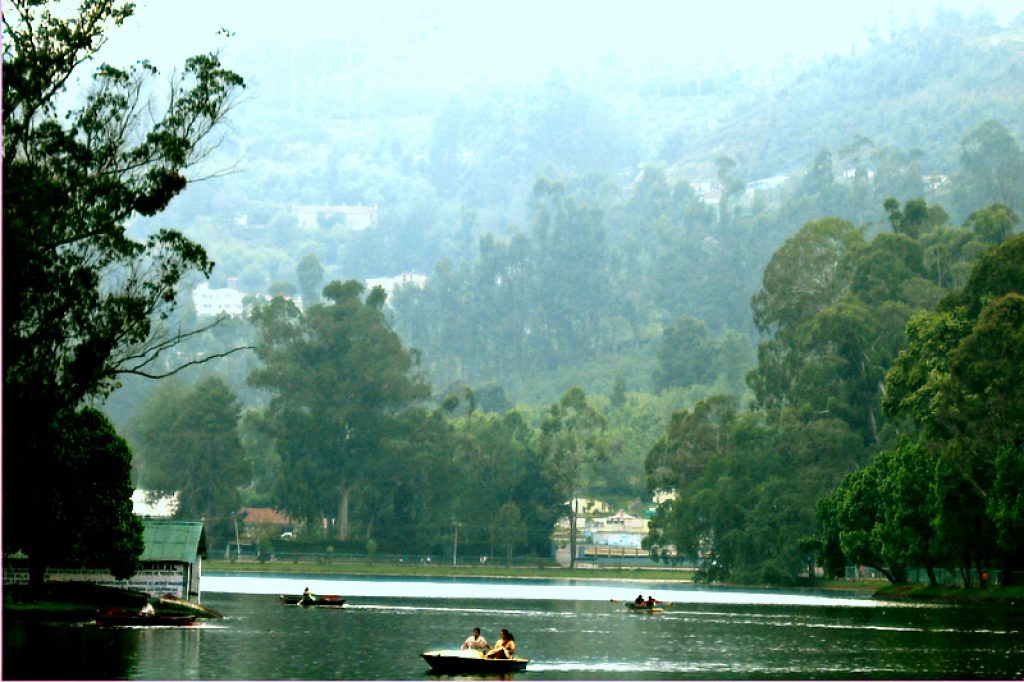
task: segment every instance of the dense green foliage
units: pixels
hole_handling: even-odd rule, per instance
[[[173,370],[159,356],[187,334],[168,325],[179,284],[188,273],[208,275],[214,265],[201,246],[178,231],[162,229],[139,241],[127,236],[126,223],[134,215],[151,216],[161,211],[189,182],[183,173],[205,155],[204,139],[225,113],[242,79],[221,66],[216,55],[193,56],[162,101],[148,89],[157,71],[145,61],[125,70],[99,65],[79,109],[63,109],[69,85],[106,40],[106,32],[132,15],[133,5],[105,0],[83,0],[77,14],[67,18],[53,3],[17,1],[4,8],[3,23],[4,423],[18,426],[5,429],[4,484],[4,551],[25,550],[31,558],[33,581],[40,580],[46,561],[62,558],[77,560],[82,556],[75,543],[76,527],[104,526],[121,532],[121,540],[97,543],[108,551],[101,561],[118,566],[117,574],[130,573],[140,551],[139,524],[126,517],[130,455],[109,444],[115,437],[76,438],[78,430],[101,431],[108,427],[83,423],[97,416],[80,411],[84,401],[111,393],[125,373],[154,376]],[[83,460],[97,467],[80,488],[79,520],[60,513],[59,501],[77,476],[88,469]],[[67,534],[54,534],[52,523],[69,523]]]
[[[132,514],[130,471],[132,454],[124,439],[119,436],[105,416],[94,408],[85,408],[66,416],[61,432],[37,475],[46,479],[45,485],[26,483],[25,487],[43,492],[51,497],[37,502],[33,508],[40,516],[31,527],[32,535],[22,534],[21,529],[12,531],[34,563],[72,567],[101,567],[109,569],[114,577],[122,579],[132,576],[139,567],[139,558],[143,550],[141,520]]]
[[[974,255],[989,248],[991,234],[1008,234],[1019,221],[1007,207],[996,205],[975,213],[960,231],[943,225],[944,211],[918,200],[886,203],[894,230],[868,240],[848,222],[832,219],[809,222],[777,251],[765,271],[763,288],[753,299],[754,319],[767,338],[759,347],[759,364],[747,377],[756,393],[755,411],[739,414],[731,397],[710,398],[676,414],[646,460],[649,488],[676,489],[677,499],[663,506],[649,542],[656,546],[673,545],[685,558],[702,562],[709,578],[731,575],[746,580],[786,581],[814,568],[816,554],[838,575],[847,562],[874,566],[896,581],[905,580],[908,567],[962,566],[962,562],[1006,558],[991,551],[998,534],[986,514],[994,514],[1006,530],[1017,529],[1019,501],[1008,486],[997,500],[989,494],[997,471],[1004,487],[1017,480],[1022,406],[1018,397],[1020,322],[1013,293],[1020,287],[1020,236],[1012,237],[978,261],[963,289],[951,292],[942,285]],[[908,435],[907,416],[923,423],[922,441]],[[935,468],[938,451],[946,451],[947,466]],[[1007,557],[1020,552],[1015,544],[1003,551]],[[923,313],[937,304],[945,292],[938,313]],[[882,411],[883,397],[892,421]]]
[[[136,479],[138,486],[156,497],[178,493],[176,516],[186,519],[203,519],[206,524],[209,543],[218,545],[225,540],[231,517],[240,506],[240,490],[252,481],[251,466],[245,458],[238,432],[240,410],[236,399],[222,379],[210,375],[189,388],[177,383],[164,383],[149,399],[133,429],[138,472]]]
[[[384,445],[389,438],[400,437],[403,428],[398,414],[413,402],[427,396],[427,386],[411,377],[413,360],[384,320],[382,309],[385,298],[382,290],[376,288],[362,301],[362,284],[331,282],[323,291],[327,303],[310,307],[305,313],[281,297],[254,312],[254,321],[261,333],[257,353],[265,365],[250,376],[250,382],[273,393],[263,422],[283,462],[276,484],[281,505],[295,518],[316,523],[322,518],[335,518],[338,539],[347,540],[350,497],[354,491],[374,485],[379,468],[398,467],[398,462],[386,462],[386,454],[395,454]]]
[[[957,568],[968,586],[987,568],[1001,568],[1004,582],[1010,582],[1024,559],[1024,538],[1021,534],[1024,445],[1024,356],[1024,235],[1014,235],[981,257],[963,288],[946,296],[934,310],[916,314],[908,325],[908,344],[886,376],[885,408],[908,422],[910,434],[893,449],[881,452],[866,469],[851,474],[821,508],[825,544],[837,545],[848,559],[875,566],[897,581],[910,565],[927,568],[934,584],[934,567]]]

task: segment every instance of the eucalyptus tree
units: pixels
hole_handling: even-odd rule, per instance
[[[655,389],[660,391],[670,386],[688,386],[705,383],[711,378],[711,345],[709,341],[709,330],[703,322],[690,317],[681,317],[665,327],[658,353],[658,365],[653,374],[653,381]]]
[[[991,118],[968,132],[961,141],[960,170],[957,186],[963,205],[977,207],[998,203],[1016,211],[1024,208],[1024,150],[1001,122]]]
[[[4,416],[5,424],[18,424],[15,442],[12,429],[5,429],[4,550],[23,549],[33,560],[32,579],[39,580],[45,567],[35,560],[41,546],[54,542],[39,526],[58,513],[60,472],[70,465],[53,445],[84,400],[109,395],[124,374],[158,377],[179,369],[167,362],[165,352],[190,333],[170,325],[179,281],[192,272],[208,277],[213,266],[202,247],[175,230],[163,229],[138,242],[126,233],[126,224],[134,215],[155,216],[189,184],[188,174],[209,152],[210,134],[228,111],[243,79],[223,67],[215,54],[191,57],[163,99],[149,90],[158,71],[145,60],[125,70],[101,63],[93,70],[92,85],[78,108],[64,108],[73,99],[68,86],[105,43],[108,32],[131,17],[134,5],[110,0],[83,0],[73,15],[57,2],[16,0],[6,5],[3,14],[3,78]]]
[[[374,483],[371,476],[374,460],[385,455],[384,441],[401,433],[401,412],[429,395],[429,386],[415,374],[416,356],[403,347],[399,338],[387,323],[383,308],[387,295],[378,287],[363,296],[364,285],[354,281],[332,282],[324,288],[324,304],[312,306],[304,313],[288,300],[278,298],[254,312],[253,319],[261,335],[256,351],[264,366],[251,373],[249,382],[272,393],[264,421],[281,459],[282,469],[277,486],[279,501],[292,516],[318,525],[322,519],[336,519],[336,534],[340,540],[348,539],[350,501],[354,491]]]
[[[570,567],[575,567],[578,498],[586,492],[595,467],[606,456],[607,446],[605,438],[606,418],[588,403],[586,395],[582,389],[574,386],[544,412],[539,439],[540,447],[546,470],[561,498],[560,502],[567,506],[570,528]]]
[[[205,520],[212,539],[224,539],[223,530],[231,516],[240,507],[240,490],[252,482],[252,469],[243,451],[239,431],[241,412],[237,399],[223,380],[217,376],[208,376],[186,390],[169,384],[167,391],[158,389],[150,398],[135,430],[135,441],[139,460],[139,486],[156,493],[179,494],[176,517],[192,520]]]
[[[845,254],[864,242],[862,233],[849,222],[833,218],[827,218],[805,224],[796,235],[788,239],[773,255],[764,272],[762,289],[751,300],[754,321],[765,340],[760,343],[758,351],[759,363],[748,379],[761,406],[779,408],[788,403],[800,360],[795,350],[799,328],[816,314],[836,302],[847,285],[847,275],[842,269]]]
[[[324,270],[319,260],[315,254],[309,253],[301,259],[296,267],[296,276],[304,306],[311,306],[320,302],[320,291],[323,282]]]

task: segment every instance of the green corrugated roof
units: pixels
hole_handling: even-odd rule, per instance
[[[199,552],[206,552],[203,543],[203,524],[199,522],[189,522],[158,519],[143,519],[144,529],[143,535],[145,548],[140,559],[145,562],[173,561],[189,563],[194,563]]]

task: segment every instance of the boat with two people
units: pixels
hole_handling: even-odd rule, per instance
[[[441,675],[450,675],[476,674],[485,675],[524,671],[530,659],[518,658],[488,658],[481,650],[467,649],[425,651],[420,656],[429,664],[431,673]]]
[[[671,605],[671,603],[654,599],[653,596],[649,596],[645,599],[642,594],[632,601],[624,601],[623,603],[626,609],[641,613],[654,614],[664,612],[664,609],[658,604]]]
[[[470,674],[502,674],[526,670],[529,659],[517,657],[515,638],[507,629],[502,629],[498,640],[493,648],[487,649],[487,641],[481,637],[479,628],[474,628],[472,636],[468,638],[459,650],[437,650],[424,652],[420,655],[429,665],[433,674],[453,675]]]

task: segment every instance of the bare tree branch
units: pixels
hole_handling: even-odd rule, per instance
[[[200,365],[215,359],[223,358],[243,350],[255,350],[255,346],[240,346],[221,353],[212,354],[201,359],[189,361],[173,369],[163,373],[151,373],[145,372],[135,369],[124,369],[119,371],[118,374],[123,375],[133,375],[151,379],[160,379],[172,376],[190,367]]]

